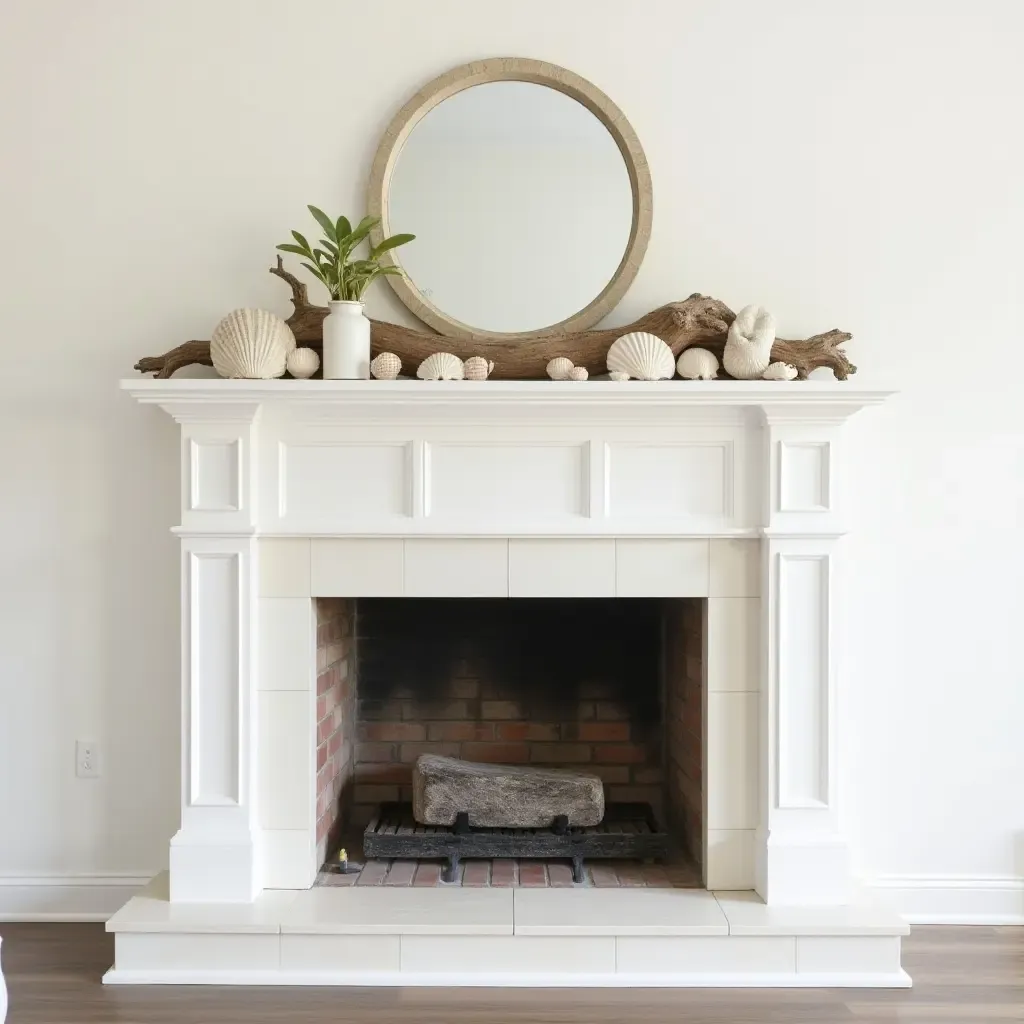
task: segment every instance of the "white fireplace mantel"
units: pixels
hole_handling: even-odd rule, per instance
[[[744,687],[749,724],[727,742],[755,765],[741,828],[750,839],[740,874],[770,908],[840,908],[851,902],[851,866],[837,806],[839,755],[835,709],[840,670],[838,585],[843,535],[843,423],[860,409],[883,402],[892,393],[847,382],[589,382],[247,381],[188,379],[123,381],[121,387],[142,403],[160,405],[181,427],[182,671],[182,823],[170,846],[170,903],[252,903],[268,883],[268,862],[281,854],[259,822],[259,672],[269,624],[260,620],[261,555],[293,549],[303,551],[276,597],[308,603],[313,596],[367,596],[367,590],[317,591],[317,551],[354,558],[371,594],[402,594],[402,566],[436,546],[416,593],[455,596],[444,567],[473,560],[468,546],[492,537],[510,594],[542,597],[554,579],[561,594],[615,596],[627,575],[633,596],[756,597],[753,684]],[[738,572],[750,590],[715,591],[714,553],[743,549]],[[674,578],[674,556],[700,551],[697,582]],[[301,868],[296,889],[309,884],[310,842],[299,832]],[[292,649],[312,650],[301,629]],[[379,563],[377,551],[398,551]]]

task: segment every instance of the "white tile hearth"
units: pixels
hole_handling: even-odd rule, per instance
[[[747,972],[790,973],[796,970],[796,940],[791,937],[756,938],[722,935],[710,939],[687,936],[674,936],[670,938],[622,937],[617,939],[617,963],[619,971],[670,974],[684,966],[687,971],[736,974]]]
[[[360,934],[303,934],[282,932],[280,940],[281,972],[337,971],[341,969],[353,972],[399,971],[401,967],[401,937],[397,934],[380,935]]]
[[[778,907],[768,906],[752,892],[715,894],[728,921],[731,935],[845,936],[850,935],[883,935],[896,936],[909,934],[909,926],[900,918],[887,910],[867,905],[854,904],[841,907]]]
[[[610,936],[575,936],[569,939],[559,939],[531,936],[517,936],[498,938],[482,942],[478,938],[466,936],[423,936],[403,935],[401,941],[401,969],[408,972],[460,972],[576,974],[614,973],[616,966],[616,940]]]
[[[281,915],[281,930],[286,933],[325,934],[511,935],[513,931],[513,890],[454,888],[450,889],[366,887],[338,888],[318,887],[297,894]]]
[[[593,890],[515,889],[515,929],[517,935],[574,936],[579,935],[728,935],[728,923],[714,896],[706,890],[638,890],[604,889]]]

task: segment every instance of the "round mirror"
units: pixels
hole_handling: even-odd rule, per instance
[[[531,337],[585,330],[612,309],[634,277],[647,242],[651,216],[650,178],[640,145],[621,112],[593,86],[565,70],[535,61],[505,59],[479,62],[451,72],[425,87],[395,118],[379,150],[371,181],[370,213],[381,218],[375,241],[398,231],[415,233],[416,241],[389,255],[405,274],[387,278],[406,305],[431,326],[447,336],[483,338]]]

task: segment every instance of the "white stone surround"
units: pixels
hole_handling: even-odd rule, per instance
[[[314,969],[296,962],[289,922],[256,909],[313,902],[330,936],[352,934],[369,912],[345,899],[408,900],[407,913],[420,896],[413,890],[369,891],[366,897],[260,894],[263,889],[306,890],[315,876],[315,596],[683,596],[709,599],[705,839],[708,888],[756,890],[741,901],[772,948],[739,934],[724,901],[691,892],[723,927],[712,943],[708,932],[630,931],[608,904],[605,934],[594,921],[599,892],[574,890],[570,913],[587,919],[582,928],[605,982],[609,984],[807,984],[836,974],[847,984],[900,984],[898,918],[852,917],[849,851],[838,820],[835,697],[838,674],[836,586],[841,546],[841,424],[850,414],[887,394],[829,382],[587,382],[287,382],[171,380],[125,382],[126,391],[173,414],[182,428],[182,827],[171,842],[169,898],[132,901],[108,926],[117,934],[117,965],[109,980],[188,980],[210,964],[209,935],[235,935],[232,923],[257,913],[266,966],[245,981],[294,982]],[[523,979],[556,957],[545,943],[570,941],[564,930],[532,934],[520,911],[533,897],[516,893],[499,943],[473,944],[476,967],[459,975],[493,979],[501,963],[520,963]],[[404,930],[387,924],[400,952],[397,970],[390,953],[358,973],[358,983],[405,984],[426,972]],[[301,925],[311,964],[339,942]],[[652,892],[633,899],[673,902],[656,913],[687,915],[677,897]],[[584,984],[568,966],[563,980],[544,970],[544,983]],[[153,935],[174,934],[176,952],[165,950]],[[356,975],[331,969],[333,983],[355,983]],[[230,982],[236,969],[229,957],[216,976]],[[203,942],[187,922],[194,913],[203,918]]]

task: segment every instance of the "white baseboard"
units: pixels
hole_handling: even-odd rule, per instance
[[[120,874],[106,873],[72,874],[0,875],[0,921],[47,921],[58,922],[105,921],[151,880],[153,872]]]
[[[922,875],[886,875],[864,880],[864,887],[878,902],[900,913],[912,924],[1009,925],[1024,925],[1024,876],[944,876]]]

